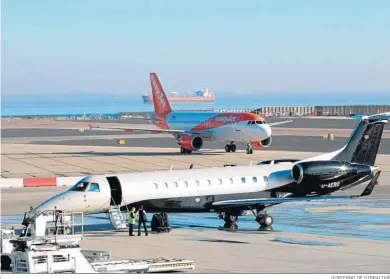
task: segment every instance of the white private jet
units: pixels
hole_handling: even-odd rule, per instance
[[[112,212],[114,208],[121,209],[142,205],[148,212],[220,212],[220,217],[226,221],[225,227],[236,227],[235,222],[244,211],[251,210],[254,214],[258,223],[263,227],[269,227],[273,222],[272,217],[266,213],[265,208],[274,205],[286,202],[352,198],[357,196],[329,196],[333,192],[346,189],[365,182],[370,181],[366,189],[361,195],[370,195],[380,174],[380,170],[374,166],[386,119],[364,116],[360,120],[345,145],[339,150],[303,160],[293,160],[279,164],[277,160],[272,164],[262,163],[250,166],[217,167],[209,168],[139,172],[102,175],[92,175],[84,178],[68,190],[49,199],[34,209],[34,211],[56,210],[72,210],[82,212],[86,214]]]

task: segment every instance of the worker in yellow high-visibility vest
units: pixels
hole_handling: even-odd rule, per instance
[[[134,236],[133,232],[135,221],[136,223],[136,218],[135,207],[132,207],[131,211],[129,213],[128,224],[129,222],[129,236]]]

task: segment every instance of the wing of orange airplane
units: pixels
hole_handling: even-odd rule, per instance
[[[294,121],[292,120],[288,120],[284,121],[276,122],[269,123],[269,122],[267,123],[270,127],[284,124],[289,123]]]

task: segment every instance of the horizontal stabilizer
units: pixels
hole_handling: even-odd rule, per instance
[[[371,195],[372,192],[375,186],[376,186],[377,180],[379,178],[381,171],[378,171],[376,175],[374,177],[369,183],[363,192],[360,196],[366,196]]]

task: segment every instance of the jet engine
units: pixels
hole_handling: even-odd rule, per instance
[[[268,147],[270,146],[272,141],[272,137],[271,136],[269,137],[268,138],[263,140],[260,142],[262,147]]]
[[[198,150],[202,148],[203,144],[203,140],[201,137],[197,136],[194,137],[189,135],[183,135],[179,143],[179,145],[183,148],[187,150]]]
[[[322,188],[330,188],[341,187],[357,181],[372,173],[372,170],[370,166],[366,165],[352,163],[337,161],[309,161],[295,164],[292,169],[291,174],[292,178],[297,184],[314,185],[320,186]]]

